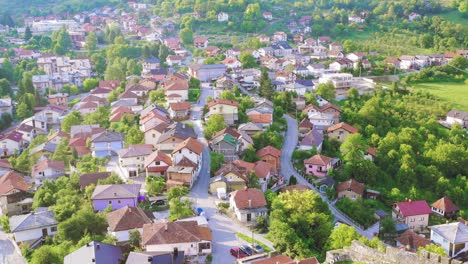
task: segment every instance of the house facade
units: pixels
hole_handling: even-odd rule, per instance
[[[322,155],[317,154],[308,159],[304,160],[304,164],[306,172],[306,174],[311,174],[319,177],[323,177],[327,175],[329,169],[333,168],[332,163],[332,158]]]
[[[395,219],[397,223],[402,223],[408,225],[409,229],[413,229],[420,230],[425,228],[428,226],[429,216],[432,212],[429,206],[425,200],[421,200],[417,201],[407,200],[409,201],[396,203],[393,205],[392,216]]]
[[[358,130],[350,125],[343,122],[342,122],[335,125],[328,127],[327,132],[328,138],[331,139],[335,139],[341,142],[344,142],[349,135],[354,134],[358,132]]]
[[[233,125],[238,119],[238,109],[239,103],[235,101],[229,100],[220,99],[216,99],[208,103],[207,105],[209,112],[205,115],[205,119],[209,119],[210,116],[214,114],[219,114],[223,116],[224,120],[227,125]]]
[[[12,232],[17,243],[22,242],[33,242],[38,239],[41,238],[55,235],[58,231],[57,229],[58,225],[58,221],[54,217],[53,212],[46,210],[47,211],[42,211],[30,213],[25,215],[14,216],[9,219],[11,231]]]
[[[23,176],[16,172],[10,171],[3,175],[0,179],[0,215],[8,215],[8,216],[27,213],[31,211],[33,201],[32,197],[33,195],[29,193],[31,187],[25,180]]]
[[[193,77],[198,79],[203,82],[214,80],[225,74],[227,69],[226,65],[222,64],[207,64],[203,65],[197,64],[192,64],[189,68],[189,74]]]
[[[120,133],[109,131],[105,131],[95,135],[91,137],[91,149],[93,157],[100,157],[100,158],[113,156],[117,155],[117,151],[123,148],[123,143],[124,135]]]
[[[138,199],[140,192],[141,184],[113,184],[111,185],[97,185],[92,195],[91,199],[93,203],[94,210],[98,211],[102,211],[110,206],[112,210],[119,209],[126,206],[135,207],[138,205]]]
[[[431,232],[430,239],[436,244],[444,248],[446,252],[449,257],[455,257],[468,251],[468,227],[466,223],[458,222],[452,223],[430,226]]]
[[[266,216],[268,211],[266,204],[266,200],[262,191],[258,189],[251,189],[239,190],[235,191],[231,193],[230,204],[230,208],[234,213],[236,217],[240,222],[248,224],[255,223],[258,216]]]

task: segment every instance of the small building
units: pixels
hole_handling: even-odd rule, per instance
[[[417,234],[417,233],[412,230],[407,230],[399,237],[395,238],[397,248],[398,247],[403,247],[407,250],[413,252],[417,252],[418,248],[423,247],[430,244],[430,241],[422,235]]]
[[[234,136],[229,133],[217,133],[210,141],[210,147],[212,151],[223,154],[224,155],[224,159],[227,160],[232,161],[237,159],[238,158],[239,146],[239,141]]]
[[[117,238],[118,242],[125,242],[130,240],[130,231],[137,230],[142,234],[144,224],[149,224],[154,222],[154,216],[151,212],[145,211],[139,207],[132,207],[126,206],[111,212],[106,215],[107,222],[109,226],[107,232]]]
[[[349,180],[341,183],[336,186],[336,190],[338,199],[341,199],[346,197],[352,200],[356,200],[363,197],[364,192],[365,188],[364,184],[360,183],[353,179]]]
[[[281,168],[281,150],[279,150],[274,147],[270,146],[267,146],[257,151],[257,156],[259,156],[261,160],[270,164],[272,169],[272,173],[276,172],[277,171]]]
[[[205,119],[209,119],[211,115],[215,114],[219,114],[223,116],[224,120],[224,122],[228,125],[233,125],[238,119],[238,111],[239,103],[235,101],[231,100],[217,99],[212,101],[207,104],[208,112],[205,116]]]
[[[14,234],[15,240],[18,244],[20,242],[27,243],[33,243],[38,239],[47,237],[48,236],[54,236],[57,232],[58,221],[54,217],[53,211],[45,210],[22,215],[12,216],[9,220],[11,232]]]
[[[96,134],[91,137],[91,149],[93,157],[100,157],[100,158],[113,156],[117,156],[117,151],[123,148],[124,135],[120,133],[109,131],[106,131]]]
[[[347,137],[351,134],[359,133],[358,132],[358,130],[350,125],[343,122],[342,122],[335,125],[328,127],[327,132],[328,138],[331,139],[335,139],[341,142],[344,142]]]
[[[463,128],[468,129],[468,112],[465,112],[457,110],[451,110],[447,115],[446,121],[449,125],[453,125],[457,123]]]
[[[19,151],[24,147],[23,134],[18,132],[14,130],[9,133],[5,134],[0,134],[0,156],[3,157],[7,157],[11,155],[19,154]]]
[[[147,252],[173,252],[176,247],[177,252],[183,252],[186,257],[202,255],[207,255],[212,253],[212,237],[211,230],[206,227],[198,226],[196,221],[184,221],[180,222],[175,222],[159,223],[145,224],[143,227],[142,244]]]
[[[166,176],[167,169],[171,166],[172,166],[172,161],[170,157],[166,154],[163,152],[159,150],[157,150],[148,156],[145,160],[145,167],[146,177],[151,176]]]
[[[308,159],[304,160],[304,164],[306,172],[306,174],[312,174],[318,177],[323,177],[327,175],[329,169],[333,168],[333,159],[329,157],[322,155],[316,154]]]
[[[130,252],[126,261],[125,264],[140,264],[144,263],[151,264],[184,264],[184,252],[182,251],[175,250],[172,252]]]
[[[125,174],[125,176],[129,178],[133,177],[137,177],[140,173],[145,171],[144,167],[145,163],[145,158],[150,155],[153,151],[153,146],[150,144],[137,144],[133,145],[130,145],[126,148],[121,149],[117,151],[118,157],[118,165],[122,170]]]
[[[50,180],[54,180],[61,176],[65,176],[65,165],[63,161],[56,161],[47,159],[43,159],[37,163],[32,167],[32,172],[31,174],[33,179],[36,186],[38,186],[42,185],[43,181]]]
[[[101,263],[105,264],[118,263],[122,263],[124,258],[123,259],[122,251],[120,247],[105,243],[96,241],[90,242],[85,244],[85,245],[64,257],[64,264],[73,264],[94,263],[98,264]]]
[[[172,119],[181,120],[188,119],[190,114],[191,106],[192,105],[188,102],[180,102],[176,103],[170,103],[168,113],[169,111],[170,116]]]
[[[266,216],[268,211],[265,197],[262,191],[258,189],[249,188],[244,190],[238,190],[231,193],[230,204],[230,209],[234,211],[237,219],[243,223],[251,224],[256,222],[256,218],[260,216]]]
[[[449,197],[445,196],[444,196],[432,204],[431,207],[432,212],[443,217],[450,218],[454,218],[460,209],[451,201]]]
[[[56,93],[58,94],[54,94],[48,95],[48,100],[49,104],[53,105],[64,106],[68,107],[68,94],[64,93]]]
[[[229,20],[229,15],[227,13],[223,12],[219,12],[217,16],[218,22],[225,22]]]
[[[0,215],[8,215],[8,216],[20,214],[27,213],[31,211],[33,201],[32,197],[33,195],[29,193],[31,187],[26,181],[23,176],[18,173],[14,171],[10,171],[0,176]]]
[[[119,209],[126,206],[136,207],[138,204],[138,199],[140,192],[141,184],[112,184],[110,185],[97,185],[92,195],[91,199],[93,202],[93,206],[95,211],[103,211],[110,206],[112,210]]]
[[[263,13],[263,18],[269,21],[271,21],[273,18],[273,16],[271,12],[265,11]]]
[[[409,201],[394,203],[392,213],[392,218],[394,218],[397,223],[403,223],[407,225],[410,229],[415,230],[413,229],[420,230],[426,228],[429,220],[429,216],[432,212],[429,206],[425,200],[420,200],[416,201],[408,200]]]
[[[205,37],[199,36],[194,38],[194,44],[195,48],[200,49],[205,49],[208,45],[208,39]]]
[[[97,185],[98,181],[101,179],[105,179],[111,176],[111,172],[96,172],[94,173],[89,173],[81,174],[80,177],[79,181],[80,189],[83,190],[88,186],[92,184]]]
[[[214,80],[225,74],[227,69],[226,65],[222,64],[193,64],[189,66],[189,70],[188,73],[193,77],[198,79],[203,82]]]
[[[453,223],[444,224],[432,226],[430,226],[431,232],[430,240],[434,243],[441,246],[446,251],[448,256],[452,258],[464,253],[468,252],[468,225],[463,222],[455,222]]]

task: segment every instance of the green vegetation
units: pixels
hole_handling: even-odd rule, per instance
[[[255,236],[253,240],[251,236],[249,236],[245,235],[237,231],[236,236],[247,242],[251,244],[254,243],[255,243],[261,246],[264,250],[264,251],[268,253],[272,251],[272,249],[271,248],[267,246],[263,243],[255,239]]]
[[[442,99],[452,105],[456,109],[464,111],[468,111],[468,84],[457,82],[443,82],[437,83],[431,82],[433,83],[420,83],[414,84],[409,87],[415,91],[422,91],[427,92],[436,96]]]
[[[374,216],[374,210],[371,209],[365,206],[362,200],[353,201],[346,197],[336,203],[336,207],[358,223],[366,228],[374,224],[376,220]]]

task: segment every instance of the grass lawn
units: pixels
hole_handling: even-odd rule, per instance
[[[446,82],[444,83],[418,83],[410,86],[412,89],[426,91],[452,104],[455,108],[459,110],[468,111],[468,85],[461,82],[460,83],[454,82]]]
[[[446,13],[440,14],[437,15],[445,19],[454,23],[460,24],[466,26],[468,26],[468,19],[464,18],[462,14],[456,10],[451,11]]]
[[[268,253],[272,251],[273,250],[261,242],[255,239],[253,241],[252,238],[249,236],[247,236],[239,232],[237,232],[236,235],[237,236],[243,240],[244,240],[249,243],[255,243],[259,245]]]

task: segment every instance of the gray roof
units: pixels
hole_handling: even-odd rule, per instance
[[[210,184],[216,182],[227,182],[227,180],[225,176],[221,175],[219,176],[217,176],[210,178]]]
[[[111,131],[105,131],[95,135],[91,138],[92,143],[93,142],[108,142],[123,141],[124,137],[125,136],[121,133],[119,133]]]
[[[468,226],[463,223],[459,222],[455,222],[455,223],[444,224],[433,226],[430,227],[431,230],[436,233],[448,240],[452,243],[456,244],[463,243],[468,243]]]
[[[194,131],[193,128],[185,124],[181,123],[177,123],[171,124],[166,130],[159,138],[157,143],[163,142],[169,138],[174,136],[175,137],[184,140],[190,137],[197,139],[197,136]]]
[[[54,216],[52,211],[44,211],[40,212],[32,213],[24,215],[12,216],[9,221],[10,221],[11,232],[16,232],[28,230],[33,229],[41,229],[44,227],[58,225],[58,221],[55,220]]]
[[[242,124],[241,124],[238,129],[239,130],[257,130],[259,131],[263,130],[260,126],[254,123],[250,122]]]
[[[184,251],[178,251],[175,256],[174,252],[130,252],[130,253],[127,259],[126,264],[140,264],[144,263],[153,264],[182,264],[184,259]]]
[[[108,199],[131,198],[137,198],[142,184],[113,184],[111,185],[97,185],[91,197],[93,200],[98,199]]]
[[[112,245],[96,241],[93,241],[89,243],[71,253],[64,258],[64,264],[81,264],[85,263],[108,264],[114,264],[119,263],[123,260],[121,248],[117,246]]]
[[[137,99],[135,98],[128,98],[124,99],[120,99],[116,101],[111,103],[111,107],[114,108],[121,106],[129,106],[129,107],[133,106],[137,106],[138,104]]]

